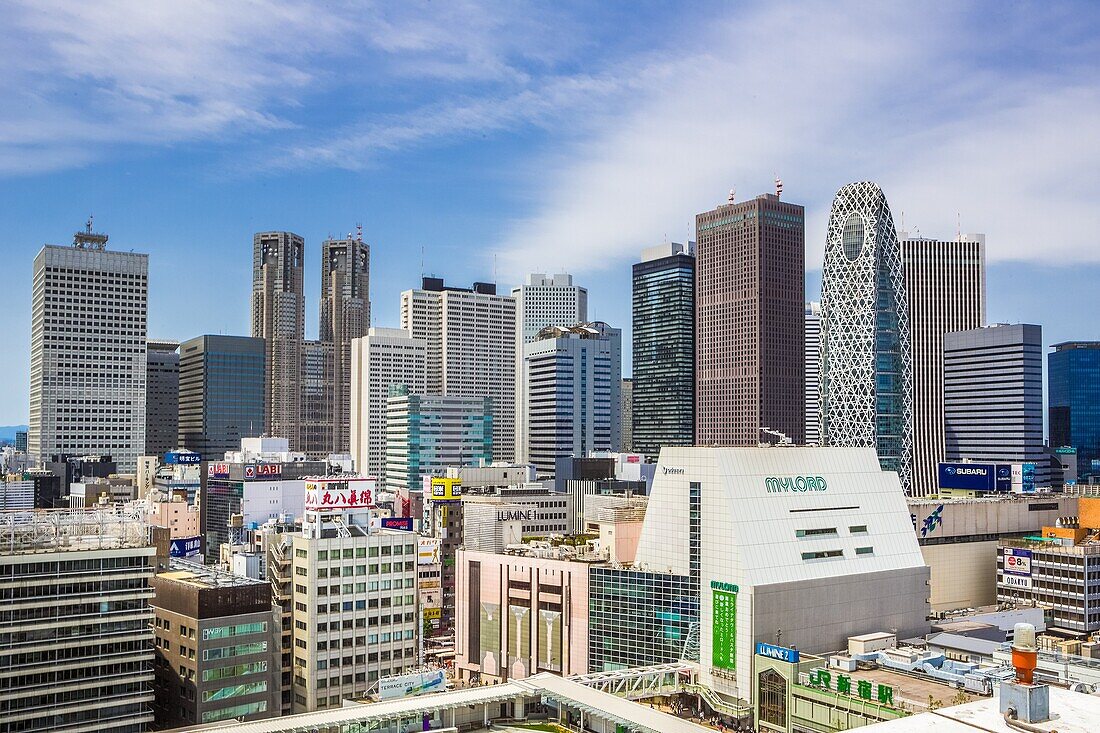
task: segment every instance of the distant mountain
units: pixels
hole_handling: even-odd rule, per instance
[[[16,432],[27,431],[29,426],[25,425],[12,425],[10,426],[0,426],[0,440],[14,441],[15,435]]]

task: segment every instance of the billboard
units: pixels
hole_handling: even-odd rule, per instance
[[[379,682],[378,700],[387,700],[419,695],[429,693],[446,691],[447,685],[444,670],[436,670],[431,672],[414,673],[381,678]]]
[[[1005,586],[1020,588],[1032,588],[1031,570],[1032,560],[1032,554],[1030,550],[1015,548],[1003,548],[1003,569],[1002,582]]]
[[[223,462],[213,462],[208,465],[208,477],[228,477],[230,473],[230,464]]]
[[[431,492],[430,497],[432,502],[447,502],[460,501],[462,493],[460,479],[456,478],[436,477],[431,477]]]
[[[165,454],[165,465],[190,464],[201,464],[201,454],[189,451],[172,451]]]
[[[800,659],[800,654],[798,650],[761,642],[757,642],[755,646],[755,652],[757,655],[793,664],[797,664]]]
[[[439,564],[441,561],[441,544],[439,538],[422,537],[418,537],[418,565],[424,565]]]
[[[1000,491],[1007,492],[1011,491],[1012,479],[1012,469],[1011,465],[1005,464],[996,464],[996,480],[995,478],[996,491]]]
[[[373,506],[375,480],[370,478],[350,477],[334,477],[330,478],[310,478],[305,480],[305,510],[347,509]]]
[[[384,517],[380,519],[380,528],[387,529],[400,530],[409,532],[413,531],[413,519],[410,517]]]
[[[939,488],[981,491],[993,491],[997,489],[997,473],[998,467],[993,464],[983,463],[939,463]]]
[[[275,477],[281,476],[281,464],[250,464],[245,466],[244,471],[244,475],[245,479]]]
[[[712,580],[712,667],[729,670],[736,670],[736,606],[738,586]]]
[[[1018,464],[1012,464],[1011,469],[1013,490],[1022,493],[1035,493],[1035,463],[1020,463]]]
[[[201,537],[197,536],[194,537],[171,539],[170,544],[170,557],[177,558],[184,558],[197,556],[200,552],[201,548]]]

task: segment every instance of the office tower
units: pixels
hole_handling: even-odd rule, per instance
[[[225,452],[239,449],[241,438],[258,436],[264,433],[266,406],[266,345],[264,339],[239,336],[203,335],[183,342],[180,347],[179,435],[176,446],[197,452],[207,461],[223,459]]]
[[[293,638],[294,639],[293,713],[340,708],[343,698],[363,699],[377,685],[379,678],[401,673],[419,665],[417,634],[419,621],[417,610],[417,538],[412,532],[369,528],[373,512],[367,509],[336,508],[322,512],[306,509],[302,534],[292,537],[294,577],[310,578],[310,582],[294,584]]]
[[[510,296],[497,295],[495,283],[474,283],[470,290],[445,286],[442,279],[424,277],[421,289],[403,291],[401,298],[401,326],[413,337],[426,342],[426,393],[434,395],[488,397],[493,399],[494,460],[510,461],[514,460],[516,431],[515,414],[516,356],[517,351],[516,300]],[[409,384],[410,391],[418,392]]]
[[[302,345],[304,338],[304,241],[301,236],[288,232],[262,232],[254,235],[252,315],[252,336],[265,340],[267,378],[266,399],[267,434],[287,438],[293,450],[298,450],[301,393]]]
[[[574,285],[571,275],[562,273],[551,276],[541,273],[529,274],[527,284],[511,289],[516,302],[516,325],[517,329],[515,419],[516,430],[515,451],[516,460],[525,461],[526,436],[523,432],[526,422],[524,412],[526,403],[525,386],[522,376],[523,345],[531,342],[542,329],[549,326],[574,324],[587,321],[587,289]]]
[[[633,450],[633,378],[622,378],[621,383],[620,413],[621,435],[621,443],[620,450],[629,452]]]
[[[334,392],[332,379],[335,345],[331,342],[305,339],[302,343],[302,358],[300,374],[300,407],[298,432],[299,436],[298,450],[313,458],[323,458],[336,451],[334,413],[336,405],[333,399]]]
[[[1070,446],[1076,449],[1077,481],[1081,483],[1092,483],[1091,477],[1100,475],[1100,341],[1072,341],[1051,345],[1054,351],[1048,354],[1048,411],[1051,448]]]
[[[145,448],[143,455],[163,455],[177,446],[179,415],[179,342],[149,339],[147,343],[147,372]]]
[[[633,381],[632,449],[655,461],[662,446],[694,444],[695,415],[695,242],[666,244],[644,249],[639,263],[633,265],[632,303],[633,343],[632,377]]]
[[[154,667],[156,699],[154,709],[157,725],[161,729],[231,720],[246,722],[280,715],[279,652],[270,585],[264,580],[255,580],[191,562],[172,559],[168,570],[155,575],[151,583],[157,595],[152,603],[157,662]]]
[[[354,238],[349,234],[347,238],[339,240],[329,239],[322,243],[321,297],[320,312],[320,341],[332,343],[331,374],[327,376],[329,387],[330,419],[333,429],[330,452],[348,452],[350,448],[350,398],[352,341],[365,335],[370,326],[369,276],[370,246],[362,240],[361,227]]]
[[[1033,465],[1035,486],[1049,486],[1050,460],[1044,447],[1042,358],[1043,352],[1041,326],[1028,324],[1000,325],[944,334],[944,403],[946,460],[950,462],[969,460],[983,463]]]
[[[944,460],[943,337],[945,333],[979,328],[985,325],[985,239],[983,234],[960,235],[956,240],[940,240],[908,236],[907,232],[899,232],[899,240],[909,315],[913,392],[913,474],[911,496],[926,496],[938,490],[938,463]]]
[[[696,421],[695,440],[699,445],[752,446],[771,440],[763,429],[783,434],[796,444],[804,443],[804,207],[781,201],[777,195],[767,194],[736,204],[731,193],[729,202],[696,216]]]
[[[821,415],[820,440],[823,445],[846,447],[876,447],[883,469],[898,472],[904,491],[910,490],[912,471],[912,385],[910,331],[903,269],[892,215],[882,190],[872,182],[857,182],[841,187],[833,202],[826,240],[822,280],[820,390]]]
[[[370,328],[366,336],[352,340],[352,361],[350,431],[351,449],[357,471],[363,475],[383,479],[385,474],[387,403],[391,387],[404,384],[413,394],[426,394],[426,341],[411,337],[407,331],[399,329]]]
[[[30,733],[82,733],[89,731],[144,733],[153,721],[153,636],[150,605],[156,550],[150,543],[145,519],[108,509],[64,510],[18,512],[4,518],[6,528],[0,539],[0,616],[4,621],[0,651],[4,702],[0,709],[0,730]],[[143,352],[144,340],[129,346]]]
[[[804,326],[805,342],[805,441],[806,445],[815,445],[819,442],[820,436],[819,366],[820,362],[820,302],[807,302],[805,306],[805,322]]]
[[[16,431],[15,436],[14,443],[16,451],[26,453],[28,450],[28,431]]]
[[[75,234],[73,246],[45,245],[34,260],[32,299],[29,452],[32,461],[44,461],[55,453],[112,455],[123,471],[133,471],[145,450],[146,360],[148,276],[148,255],[107,250],[108,235],[93,232],[90,218],[84,231]]]
[[[534,342],[524,345],[524,377],[527,383],[528,457],[541,477],[553,477],[558,457],[585,457],[592,451],[618,450],[621,440],[620,424],[621,357],[620,346],[621,332],[601,322],[542,329]]]
[[[0,510],[35,510],[35,482],[30,480],[18,479],[14,477],[7,479],[0,474]]]
[[[491,399],[484,397],[447,397],[411,394],[404,384],[391,388],[386,411],[385,487],[389,490],[421,490],[424,477],[445,477],[448,467],[487,465],[492,461],[492,422]]]

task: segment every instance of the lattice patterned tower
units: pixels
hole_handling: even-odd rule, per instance
[[[822,282],[820,390],[821,410],[821,442],[825,445],[876,448],[883,469],[897,471],[907,493],[912,482],[912,380],[908,314],[901,257],[892,216],[884,194],[874,182],[858,182],[843,186],[835,197],[828,226]]]

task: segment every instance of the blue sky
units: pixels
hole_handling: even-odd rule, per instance
[[[569,270],[590,290],[591,316],[629,327],[629,266],[644,245],[691,237],[694,214],[723,200],[732,186],[742,199],[771,189],[776,173],[785,181],[784,197],[807,206],[808,291],[816,291],[827,207],[835,190],[850,180],[873,179],[883,185],[898,220],[928,236],[952,236],[957,230],[987,233],[990,320],[1043,323],[1048,341],[1100,338],[1091,288],[1100,275],[1100,11],[1094,3],[986,4],[851,2],[604,3],[340,2],[309,3],[109,0],[100,3],[0,0],[0,198],[3,340],[0,364],[0,425],[26,421],[31,263],[42,243],[67,243],[91,212],[114,246],[151,254],[150,336],[183,339],[203,333],[247,333],[252,232],[287,228],[307,238],[307,334],[315,335],[319,241],[362,225],[371,247],[374,325],[397,325],[398,295],[427,271],[457,284],[494,277],[506,288],[531,271]]]

